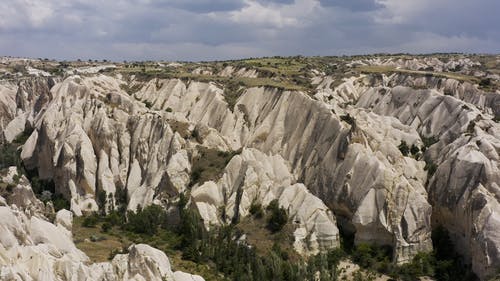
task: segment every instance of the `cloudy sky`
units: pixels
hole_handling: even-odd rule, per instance
[[[452,52],[500,53],[500,0],[247,0],[34,0],[0,0],[0,55],[65,59],[145,60],[150,59],[173,60],[207,60],[282,55],[325,55],[362,54],[380,52],[408,52],[413,53]]]

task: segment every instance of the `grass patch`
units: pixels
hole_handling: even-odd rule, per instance
[[[423,76],[430,76],[440,78],[454,79],[463,82],[469,82],[475,84],[479,83],[481,81],[477,77],[460,74],[459,73],[447,72],[422,71],[416,70],[400,69],[390,66],[379,66],[376,65],[372,66],[358,66],[356,69],[362,73],[369,74],[377,73],[376,74],[386,73],[390,74],[394,73],[403,74],[409,74]]]
[[[294,228],[292,224],[286,224],[279,232],[274,232],[267,228],[268,221],[265,217],[260,218],[252,217],[245,217],[235,226],[241,232],[246,234],[246,241],[255,248],[258,255],[268,255],[273,248],[274,245],[278,245],[282,252],[283,250],[286,256],[290,259],[297,262],[302,259],[293,248],[293,244],[294,238],[293,234]]]
[[[198,146],[198,154],[192,161],[192,167],[191,180],[189,185],[192,186],[198,183],[203,184],[204,182],[212,180],[215,181],[220,178],[223,173],[224,169],[232,158],[236,155],[242,151],[231,151],[227,152]]]
[[[185,139],[190,138],[192,134],[189,129],[189,123],[175,120],[169,120],[168,123],[171,128],[173,132],[175,132],[179,133],[180,136]]]
[[[125,235],[120,235],[120,231],[118,231],[116,227],[108,232],[110,233],[105,233],[101,232],[101,227],[104,222],[96,223],[94,226],[88,227],[83,226],[85,219],[84,217],[75,217],[73,221],[73,239],[77,248],[83,251],[89,257],[92,262],[101,262],[108,261],[112,253],[118,249],[127,248],[132,243],[126,237]],[[99,237],[102,239],[92,239],[94,237]],[[90,240],[95,240],[95,243]]]

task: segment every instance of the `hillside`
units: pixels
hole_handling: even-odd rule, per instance
[[[275,57],[216,62],[105,62],[87,61],[61,62],[39,59],[0,58],[0,169],[7,175],[2,179],[0,205],[6,214],[0,218],[0,251],[0,276],[17,280],[69,280],[74,271],[91,280],[188,280],[202,278],[170,269],[170,256],[173,268],[201,275],[207,280],[325,280],[390,278],[408,280],[424,277],[436,280],[488,280],[500,272],[500,56],[488,55],[438,54],[418,56],[402,54],[343,57]],[[66,244],[48,238],[32,229],[37,222],[62,231]],[[33,247],[47,247],[37,253],[43,272],[35,272],[28,256]],[[12,198],[20,187],[33,197],[28,205]],[[362,269],[351,271],[341,265],[353,262]],[[142,271],[142,263],[148,264],[148,272]],[[26,208],[36,203],[36,211]],[[98,243],[103,236],[109,243]]]

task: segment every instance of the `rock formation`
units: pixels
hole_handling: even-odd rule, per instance
[[[287,210],[295,225],[295,248],[299,253],[308,254],[339,245],[339,228],[345,233],[354,235],[356,243],[369,242],[393,247],[394,262],[407,263],[415,254],[432,250],[431,230],[439,224],[447,228],[457,249],[473,267],[474,272],[483,279],[493,274],[500,265],[500,179],[499,175],[500,131],[500,92],[493,87],[500,79],[480,62],[467,57],[446,59],[432,57],[384,57],[341,61],[327,65],[345,70],[342,77],[308,66],[310,89],[271,86],[281,78],[252,67],[198,65],[187,75],[176,78],[144,77],[111,70],[106,74],[81,72],[61,78],[25,77],[16,83],[9,80],[0,82],[0,142],[11,142],[27,128],[34,130],[22,148],[21,156],[26,169],[37,171],[39,178],[54,180],[56,191],[71,201],[71,211],[77,216],[102,208],[107,212],[117,206],[117,193],[127,192],[129,210],[154,203],[167,207],[182,193],[189,193],[207,227],[213,224],[224,224],[249,215],[251,203],[269,204],[274,198]],[[193,160],[202,148],[225,152],[242,151],[229,160],[218,177],[199,183],[192,183]],[[224,80],[238,81],[233,98],[228,93]],[[11,197],[21,203],[25,191],[17,189]],[[59,214],[58,224],[62,227],[68,224],[68,214]],[[271,85],[245,85],[249,79],[255,83],[269,79]],[[213,81],[197,80],[197,75],[214,77]],[[105,202],[98,202],[99,194],[104,194]],[[83,258],[73,253],[79,262]]]
[[[234,157],[227,166],[224,174],[218,182],[209,181],[200,186],[193,189],[192,197],[207,227],[212,224],[229,223],[250,215],[251,204],[260,204],[266,207],[273,200],[277,199],[280,206],[286,209],[296,229],[294,233],[295,239],[294,246],[299,253],[317,253],[319,249],[327,249],[339,246],[339,236],[335,219],[326,205],[318,198],[312,195],[303,184],[297,183],[286,164],[283,158],[278,155],[268,156],[255,149],[250,148],[243,150],[241,154]],[[224,209],[225,219],[221,215],[220,208]]]
[[[63,209],[56,213],[54,225],[44,216],[44,203],[37,199],[34,195],[24,175],[16,185],[12,179],[16,172],[16,168],[12,166],[2,178],[3,182],[15,185],[12,195],[6,199],[0,195],[0,280],[45,280],[49,281],[84,280],[160,280],[178,281],[191,280],[204,281],[201,277],[178,271],[174,273],[171,268],[168,257],[161,251],[144,244],[132,245],[128,248],[128,254],[118,254],[109,262],[89,264],[89,258],[74,245],[72,238],[72,213]]]

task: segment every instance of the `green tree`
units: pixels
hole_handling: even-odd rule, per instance
[[[407,144],[406,141],[402,140],[399,146],[398,147],[401,152],[404,156],[408,156],[408,155],[410,151],[410,149]]]
[[[267,208],[267,209],[270,213],[267,226],[269,230],[273,232],[277,232],[281,230],[287,222],[288,220],[288,215],[285,209],[281,207],[279,207],[278,199],[274,199],[276,200],[271,201]]]
[[[166,221],[166,214],[162,207],[154,204],[144,208],[138,207],[136,212],[130,211],[127,212],[128,221],[125,228],[136,233],[141,233],[149,235],[153,235],[157,233],[159,228],[165,225]]]
[[[412,144],[411,148],[410,149],[411,154],[413,155],[417,155],[418,152],[419,154],[420,150],[415,144]]]

